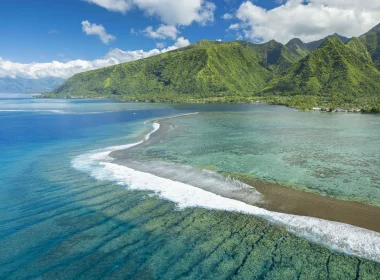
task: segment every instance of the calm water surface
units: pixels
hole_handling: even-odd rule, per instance
[[[171,123],[176,126],[161,143],[144,150],[145,157],[161,159],[177,163],[204,166],[222,172],[235,172],[249,174],[270,181],[281,182],[321,194],[380,205],[380,116],[349,114],[335,114],[298,112],[287,108],[261,105],[251,107],[250,111],[201,113],[192,117],[170,119]]]

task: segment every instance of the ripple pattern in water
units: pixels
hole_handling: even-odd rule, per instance
[[[100,116],[76,115],[52,115],[0,113],[0,165],[0,279],[245,279],[249,278],[278,279],[358,279],[376,279],[380,274],[380,267],[378,263],[334,253],[325,248],[288,233],[285,229],[272,225],[261,219],[244,214],[193,208],[178,211],[173,203],[157,198],[149,192],[131,191],[106,181],[96,181],[88,175],[71,168],[72,159],[93,149],[135,142],[141,136],[151,130],[142,126],[144,120],[127,124],[129,113],[124,112],[111,115],[107,113]],[[145,117],[161,115],[165,112],[145,114]],[[99,126],[99,117],[103,120]]]
[[[357,275],[366,279],[380,274],[380,266],[372,262],[338,254],[332,253],[327,249],[297,237],[263,220],[247,215],[195,208],[191,208],[178,211],[173,203],[152,197],[149,192],[129,191],[107,182],[95,181],[88,176],[68,168],[69,162],[67,158],[60,163],[54,165],[50,162],[34,164],[30,167],[24,180],[19,180],[15,190],[29,188],[28,200],[19,200],[10,202],[7,208],[2,207],[0,245],[2,252],[0,256],[0,273],[3,279],[184,279],[245,279],[253,277],[271,279],[355,279]],[[16,183],[13,179],[7,183]]]

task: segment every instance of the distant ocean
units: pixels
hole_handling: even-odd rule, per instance
[[[240,182],[224,178],[215,172],[242,172],[266,180],[305,186],[317,193],[375,204],[380,202],[380,141],[380,117],[367,115],[306,113],[283,107],[251,104],[193,105],[126,103],[110,100],[55,100],[33,99],[28,95],[0,95],[0,275],[2,279],[101,279],[105,278],[144,279],[212,279],[259,277],[271,279],[286,275],[284,280],[302,276],[308,279],[345,275],[366,277],[380,275],[380,233],[318,219],[271,212],[219,194],[223,191],[232,193],[248,186]],[[156,143],[130,152],[135,167],[114,164],[108,153],[120,149],[127,149],[151,138],[161,127],[155,120],[169,117],[174,129]]]

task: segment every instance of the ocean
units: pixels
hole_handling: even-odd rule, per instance
[[[346,279],[375,279],[380,276],[380,233],[347,224],[271,211],[257,206],[265,197],[243,182],[223,175],[238,173],[320,195],[363,203],[377,207],[380,202],[379,139],[380,117],[370,115],[299,112],[289,108],[257,104],[205,104],[193,105],[171,104],[131,103],[109,100],[54,100],[34,99],[27,95],[0,95],[0,274],[2,279],[245,279],[321,279],[325,278]],[[124,148],[130,161],[122,165],[114,161],[109,153]],[[159,139],[154,139],[163,126],[157,119],[164,119],[172,127]],[[250,201],[242,201],[238,195],[250,193]]]

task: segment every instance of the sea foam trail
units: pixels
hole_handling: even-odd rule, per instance
[[[160,124],[158,123],[153,123],[152,126],[153,126],[153,130],[150,132],[145,136],[145,140],[149,140],[150,136],[154,133],[160,128]]]
[[[23,109],[0,109],[0,112],[44,112],[55,113],[62,114],[66,112],[62,110],[52,110],[36,109],[30,110],[32,109],[27,110],[29,109],[21,110]]]
[[[182,117],[186,116],[199,114],[199,112],[194,112],[192,113],[188,113],[184,114],[176,115],[165,117],[159,118],[155,118],[154,121],[162,120],[164,119],[166,119],[164,120],[178,117]],[[152,120],[148,120],[143,123],[146,124]]]
[[[241,201],[246,203],[255,205],[265,203],[262,194],[257,191],[251,186],[228,176],[224,176],[215,172],[184,165],[158,161],[146,161],[123,159],[113,161],[113,163],[120,164],[126,166],[137,171],[144,172],[174,181],[190,185],[221,196]]]
[[[194,207],[201,207],[214,210],[233,211],[244,213],[264,218],[269,221],[282,226],[286,226],[289,231],[299,236],[323,245],[333,250],[379,262],[380,260],[380,233],[341,223],[329,221],[311,217],[306,217],[274,212],[269,211],[240,201],[224,197],[187,184],[160,177],[146,172],[141,172],[128,167],[119,165],[112,163],[112,158],[108,156],[110,152],[121,149],[127,149],[137,145],[144,141],[127,145],[109,147],[101,150],[97,150],[74,158],[72,162],[73,167],[81,171],[88,173],[97,180],[104,180],[113,181],[120,185],[125,186],[133,190],[149,190],[154,192],[160,197],[175,202],[179,208]]]

